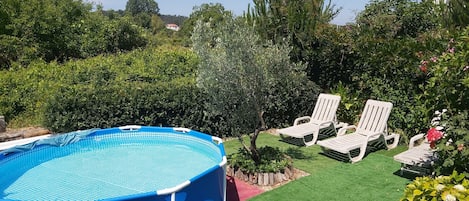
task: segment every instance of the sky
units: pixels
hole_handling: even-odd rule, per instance
[[[192,11],[194,6],[199,6],[205,3],[220,3],[224,6],[225,10],[231,10],[234,14],[238,16],[242,15],[244,11],[248,9],[248,4],[253,4],[251,0],[156,0],[157,3],[160,10],[160,14],[167,15],[176,15],[189,16]],[[332,0],[332,4],[336,4],[336,8],[342,8],[339,14],[332,22],[333,24],[343,25],[350,22],[354,22],[356,14],[364,9],[369,0]],[[89,1],[102,4],[105,11],[106,10],[110,9],[117,10],[124,10],[127,0],[87,0]]]

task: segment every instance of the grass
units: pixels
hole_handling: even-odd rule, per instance
[[[264,133],[261,133],[257,141],[258,147],[269,146],[278,147],[283,150],[287,151],[290,156],[294,159],[294,166],[299,169],[307,172],[311,175],[299,179],[250,199],[252,201],[289,200],[322,200],[373,201],[377,200],[388,201],[395,201],[400,199],[403,195],[404,187],[412,180],[399,176],[400,163],[394,161],[392,156],[406,149],[404,145],[392,150],[381,150],[375,151],[367,155],[364,160],[354,164],[339,161],[325,156],[318,145],[314,145],[309,147],[297,146],[281,141],[280,137]],[[232,140],[224,143],[227,154],[235,153],[241,146],[237,140]]]

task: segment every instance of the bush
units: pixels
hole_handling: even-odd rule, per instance
[[[347,94],[354,96],[358,94],[359,99],[353,102],[352,106],[356,105],[360,112],[366,99],[377,99],[392,102],[394,105],[389,121],[389,128],[403,135],[404,140],[411,138],[414,135],[425,131],[428,127],[429,118],[432,112],[440,108],[434,108],[423,87],[427,80],[426,75],[421,72],[419,68],[422,51],[429,52],[433,52],[445,49],[446,45],[443,38],[447,37],[444,31],[429,31],[424,33],[420,33],[414,37],[406,34],[399,37],[377,37],[364,29],[373,27],[352,27],[350,34],[354,35],[355,40],[352,51],[355,53],[351,55],[356,57],[350,71],[351,83],[344,82],[344,86],[349,89]],[[337,91],[340,86],[336,86],[332,91]]]
[[[464,177],[464,174],[459,174],[455,171],[449,176],[440,176],[436,178],[424,177],[418,177],[411,183],[407,185],[404,193],[404,197],[400,200],[404,201],[423,200],[446,201],[467,200],[469,197],[469,180]]]
[[[91,128],[102,128],[118,126],[129,124],[170,126],[182,126],[191,128],[204,129],[203,112],[201,95],[195,84],[195,67],[197,63],[197,58],[189,49],[181,48],[161,47],[163,48],[151,48],[141,51],[137,51],[112,57],[97,57],[92,59],[67,63],[63,67],[64,74],[68,74],[68,79],[63,80],[63,84],[48,100],[45,106],[44,125],[58,132],[63,132]]]
[[[42,117],[44,104],[51,95],[55,93],[58,88],[68,76],[66,72],[60,72],[60,66],[55,63],[51,63],[47,64],[41,61],[36,61],[30,64],[31,68],[22,68],[15,70],[3,70],[0,74],[0,95],[1,93],[0,100],[0,114],[5,116],[6,120],[10,126],[23,126],[40,125]]]
[[[90,85],[85,85],[71,86],[64,88],[58,93],[47,103],[46,112],[45,125],[55,131],[60,132],[64,132],[94,128],[105,128],[126,125],[147,125],[194,127],[199,124],[204,110],[198,106],[203,104],[198,99],[198,91],[194,84],[181,79],[177,79],[171,82],[150,83],[134,82],[121,83],[115,82],[100,82]]]
[[[441,108],[445,108],[452,112],[457,112],[469,108],[469,37],[469,27],[467,27],[456,38],[447,40],[446,50],[438,54],[434,53],[430,55],[428,53],[422,60],[420,66],[421,71],[427,75],[427,83],[422,87],[425,91],[426,99],[431,100],[427,106],[434,110]]]
[[[260,164],[256,165],[250,154],[246,149],[240,148],[237,153],[232,154],[228,156],[228,160],[231,167],[235,169],[239,169],[246,173],[272,173],[283,172],[284,169],[292,166],[292,160],[282,151],[277,147],[264,146],[259,148],[259,152],[261,156],[261,160]]]
[[[351,124],[357,123],[359,119],[359,113],[364,106],[365,100],[361,99],[360,91],[354,90],[350,87],[347,86],[341,82],[339,82],[335,88],[331,89],[332,94],[337,94],[341,96],[341,100],[339,104],[339,107],[336,113],[338,121],[345,122]]]
[[[0,114],[5,116],[11,127],[22,126],[41,125],[44,121],[48,121],[48,126],[56,127],[61,124],[50,123],[55,119],[54,114],[45,114],[45,108],[56,110],[65,107],[59,104],[74,98],[78,100],[85,98],[92,98],[94,89],[102,93],[95,95],[102,98],[103,94],[108,94],[118,97],[117,92],[123,93],[127,90],[139,98],[145,98],[136,93],[138,88],[162,90],[168,95],[179,101],[189,102],[193,97],[203,98],[195,86],[195,74],[198,58],[188,49],[184,48],[162,47],[160,48],[151,48],[113,56],[100,56],[90,59],[73,61],[62,64],[39,62],[34,62],[27,68],[4,70],[0,73],[0,94],[0,104]],[[189,105],[187,110],[193,108],[198,110],[198,102]],[[71,108],[78,116],[80,108]],[[95,98],[95,104],[99,103],[99,99]],[[204,118],[196,117],[197,122]],[[149,92],[145,95],[158,92]],[[44,119],[45,115],[49,119]],[[108,100],[104,97],[103,101]],[[63,113],[68,112],[64,109]]]
[[[469,115],[467,110],[458,114],[450,116],[450,117],[442,122],[445,128],[445,133],[443,138],[438,141],[437,148],[438,160],[435,166],[436,173],[439,175],[447,175],[454,171],[460,172],[466,176],[466,178],[469,178]]]

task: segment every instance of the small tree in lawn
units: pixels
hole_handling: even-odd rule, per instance
[[[196,25],[192,34],[193,49],[200,57],[198,77],[197,83],[205,92],[208,96],[206,106],[209,115],[222,117],[220,121],[226,124],[232,133],[240,138],[246,152],[250,154],[256,165],[260,164],[261,156],[256,145],[256,140],[260,132],[267,129],[264,115],[267,109],[292,99],[289,97],[298,97],[302,96],[312,101],[316,97],[318,90],[314,83],[308,80],[304,71],[306,66],[302,64],[295,64],[290,61],[289,54],[291,49],[285,44],[261,43],[261,39],[256,33],[253,27],[247,25],[243,18],[234,19],[230,15],[226,15],[227,20],[215,25],[199,21]],[[252,133],[250,136],[250,146],[246,145],[240,137],[242,133]]]

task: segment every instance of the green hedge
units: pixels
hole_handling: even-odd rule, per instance
[[[91,128],[102,128],[133,124],[161,126],[180,126],[204,130],[202,122],[203,109],[199,98],[200,94],[195,82],[195,77],[197,58],[189,49],[168,47],[152,48],[127,54],[123,54],[112,57],[99,57],[92,60],[88,60],[72,63],[64,67],[71,71],[71,76],[65,82],[64,86],[58,89],[57,93],[53,94],[45,105],[44,120],[44,126],[58,132],[63,132]]]
[[[216,115],[207,113],[204,107],[207,97],[197,86],[196,78],[198,58],[190,49],[181,47],[164,46],[157,48],[150,48],[108,56],[99,56],[89,59],[72,61],[62,64],[54,62],[48,63],[41,61],[36,61],[26,68],[6,70],[2,70],[0,74],[0,115],[4,115],[10,127],[41,126],[49,128],[55,132],[64,132],[97,127],[102,128],[133,124],[159,126],[181,126],[197,130],[221,137],[232,136],[225,122],[226,118],[230,118],[230,114]],[[294,118],[304,115],[310,115],[314,106],[310,98],[320,91],[305,91],[306,87],[302,92],[291,97],[272,89],[272,96],[284,97],[284,100],[268,107],[265,115],[268,127],[281,127],[291,124]]]
[[[148,83],[139,81],[127,82],[114,82],[85,85],[73,85],[62,88],[47,104],[45,112],[45,125],[55,131],[60,132],[65,132],[83,129],[94,128],[103,128],[127,125],[181,126],[186,127],[193,128],[199,123],[203,116],[198,90],[193,82],[182,79],[176,79],[169,82],[160,82]]]
[[[26,69],[4,70],[0,74],[0,105],[0,114],[5,116],[12,127],[16,127],[32,125],[46,126],[59,131],[63,131],[81,127],[59,128],[59,125],[66,125],[64,117],[52,117],[57,113],[67,113],[76,112],[76,115],[87,114],[86,107],[80,108],[79,102],[86,98],[96,101],[92,104],[103,103],[116,104],[120,101],[126,101],[122,98],[132,99],[131,94],[143,99],[148,99],[142,95],[151,94],[150,90],[162,97],[162,102],[178,98],[187,102],[191,101],[190,96],[198,95],[195,82],[195,75],[198,58],[189,49],[165,46],[158,48],[150,48],[112,56],[100,56],[89,59],[73,61],[60,65],[56,63],[34,62]],[[88,125],[114,125],[112,120],[99,120],[98,122],[108,121],[110,124],[94,123]],[[145,107],[149,108],[151,102],[147,102]],[[134,121],[122,120],[131,123],[139,123]],[[60,108],[69,110],[59,112]],[[187,106],[193,107],[191,102]],[[139,87],[143,92],[137,91]],[[122,93],[126,95],[116,95]],[[109,97],[104,97],[106,93]],[[59,120],[63,122],[53,122]]]

